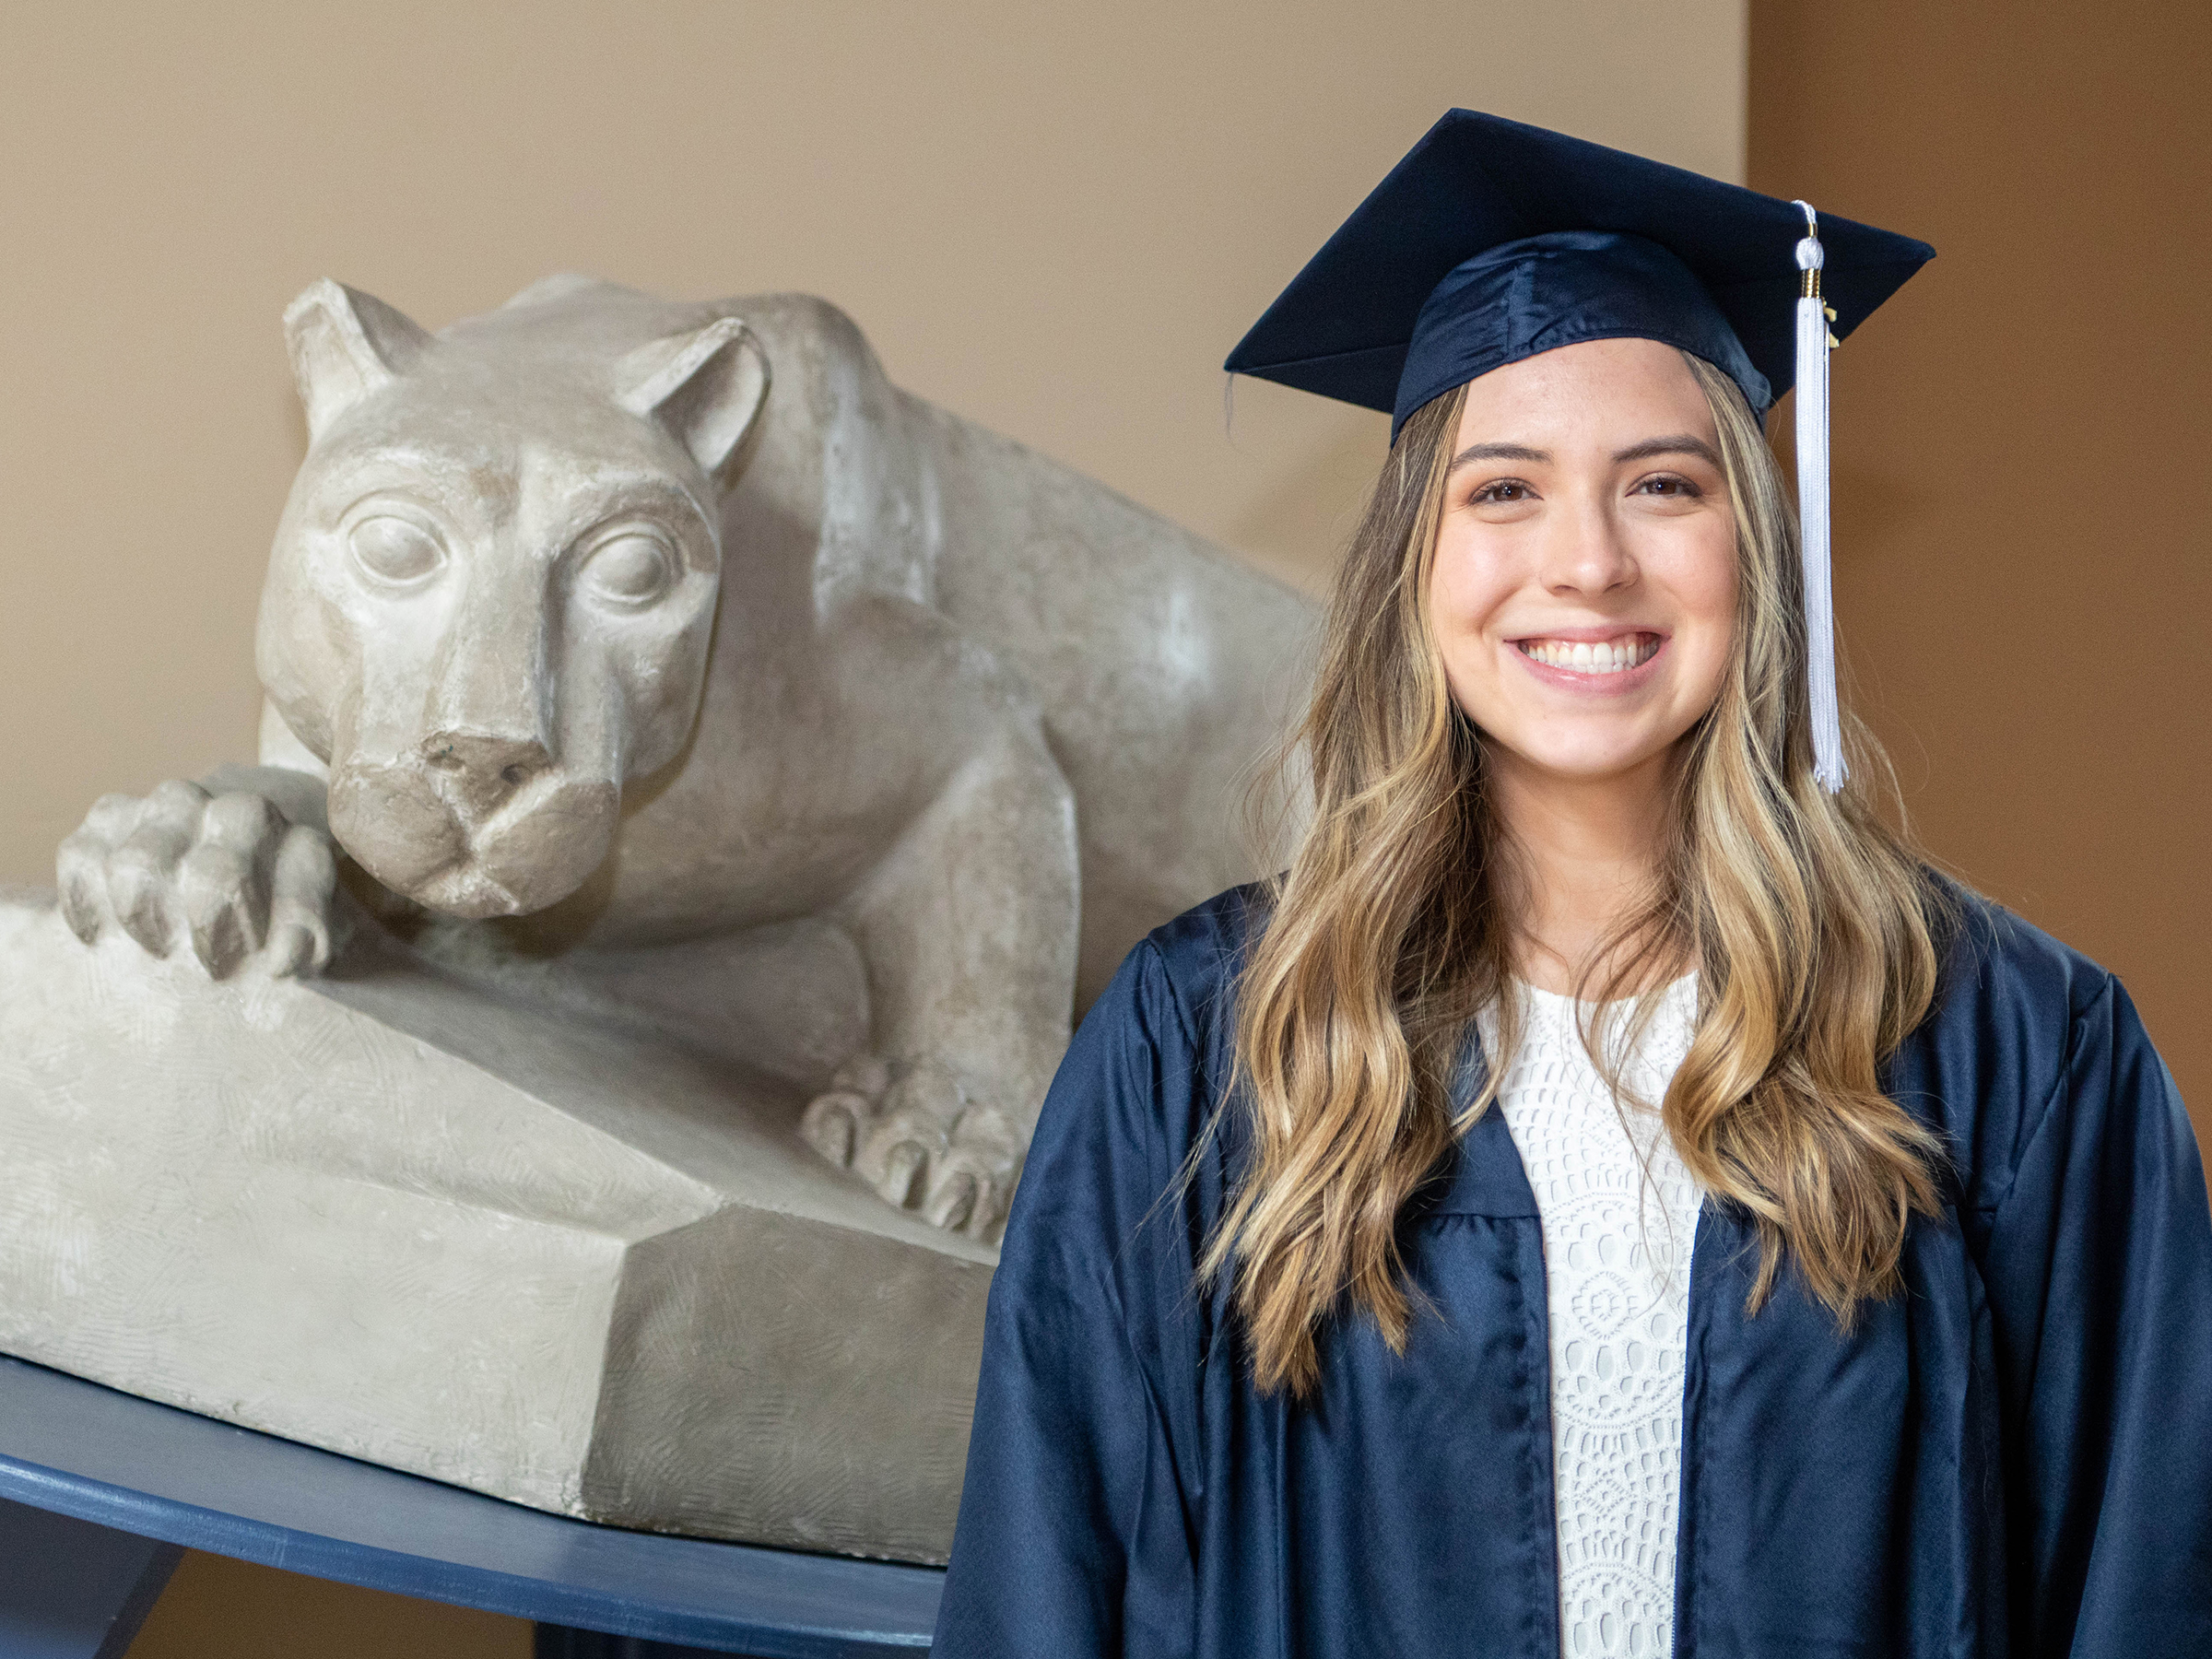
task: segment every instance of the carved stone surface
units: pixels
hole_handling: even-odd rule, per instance
[[[159,961],[119,935],[86,950],[44,896],[0,895],[0,1348],[186,1407],[558,1512],[635,1526],[924,1560],[944,1559],[959,1493],[992,1251],[888,1207],[812,1156],[794,1133],[799,1092],[652,1040],[446,980],[371,937],[356,941],[332,976],[309,982],[247,971],[217,985],[192,961]]]
[[[0,1142],[21,1220],[0,1236],[0,1345],[136,1391],[537,1504],[642,1524],[928,1559],[949,1537],[990,1254],[1046,1085],[1079,1012],[1145,930],[1259,867],[1236,827],[1245,782],[1303,690],[1313,614],[1306,601],[1098,484],[894,389],[847,318],[804,296],[684,305],[560,276],[433,335],[369,296],[318,283],[286,315],[312,441],[277,531],[259,619],[263,765],[98,802],[57,857],[60,918],[15,907],[0,937]]]

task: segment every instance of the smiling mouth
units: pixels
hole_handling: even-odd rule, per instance
[[[1652,659],[1663,642],[1661,634],[1644,631],[1627,631],[1611,639],[1598,641],[1563,640],[1539,636],[1512,641],[1517,649],[1528,657],[1549,667],[1580,674],[1601,676],[1629,672]]]

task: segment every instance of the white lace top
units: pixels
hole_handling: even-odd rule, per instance
[[[1658,1658],[1670,1653],[1689,1261],[1700,1194],[1661,1128],[1654,1107],[1688,1050],[1696,1014],[1695,975],[1667,987],[1623,1078],[1653,1110],[1618,1109],[1576,1030],[1577,1006],[1571,998],[1525,986],[1522,1045],[1507,1070],[1498,1100],[1538,1204],[1546,1265],[1563,1659]],[[1486,1047],[1495,1053],[1495,1024],[1485,1022]]]

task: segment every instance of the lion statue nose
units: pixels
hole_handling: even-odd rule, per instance
[[[549,768],[553,759],[543,743],[535,738],[455,730],[435,732],[422,741],[421,753],[428,767],[445,776],[452,793],[471,813],[479,814],[489,811]]]

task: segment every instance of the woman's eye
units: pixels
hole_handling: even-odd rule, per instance
[[[447,555],[435,535],[412,520],[391,514],[376,514],[357,522],[347,535],[356,562],[374,580],[389,585],[413,585],[429,579],[443,563]]]
[[[1529,499],[1533,493],[1526,484],[1517,480],[1498,480],[1486,485],[1477,490],[1472,499],[1477,503],[1512,503]]]
[[[594,549],[585,562],[582,577],[586,589],[597,598],[623,606],[641,606],[655,601],[673,585],[676,572],[674,557],[662,539],[646,533],[632,531],[613,536]]]
[[[1639,492],[1671,498],[1685,499],[1698,497],[1701,492],[1689,480],[1677,476],[1663,475],[1645,478],[1637,487]]]

